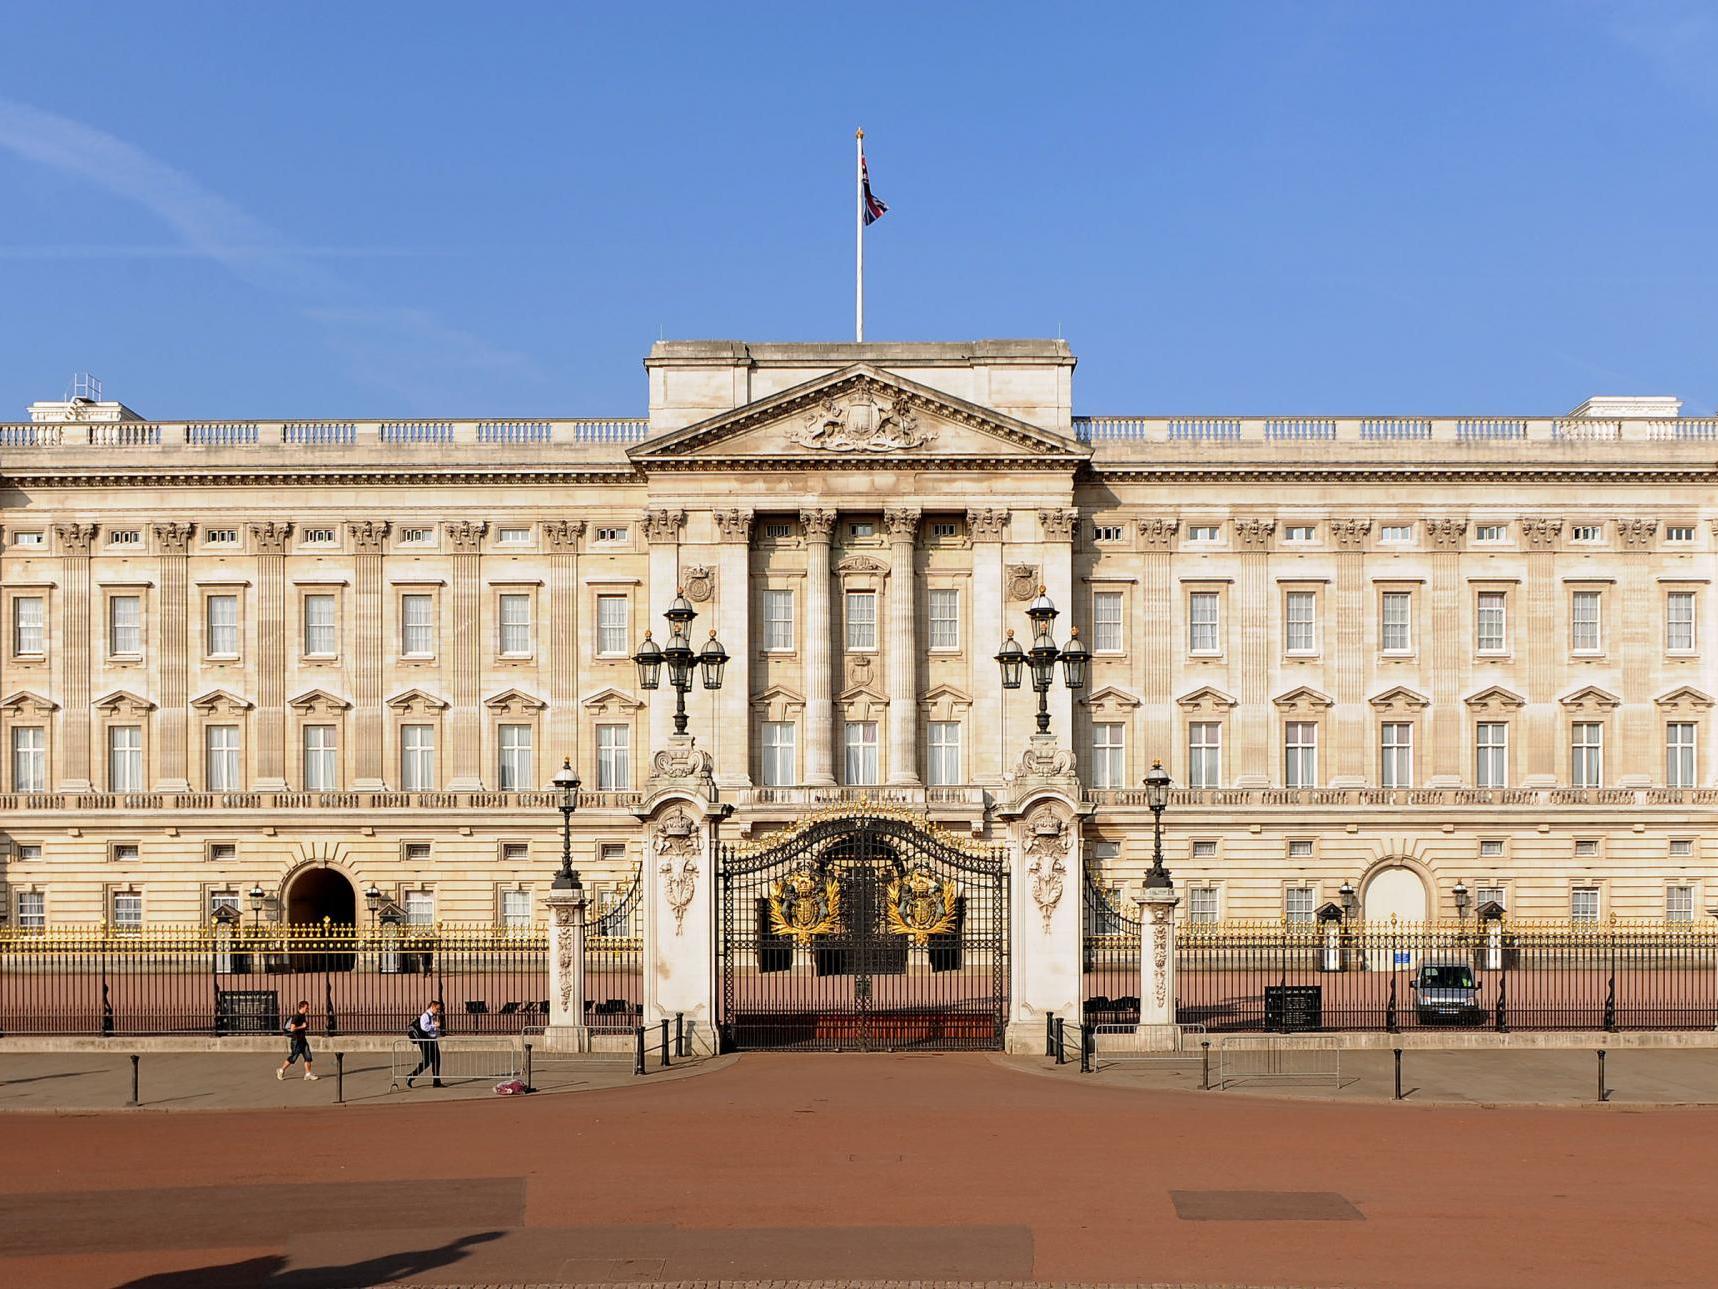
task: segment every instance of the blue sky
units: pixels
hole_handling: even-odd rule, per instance
[[[0,420],[93,369],[114,395],[153,417],[641,415],[646,391],[639,362],[656,337],[852,339],[852,129],[864,125],[875,190],[893,209],[867,236],[868,335],[875,340],[1066,335],[1081,360],[1075,395],[1080,412],[1564,412],[1592,393],[1676,393],[1702,415],[1718,406],[1718,6],[1710,3],[934,5],[84,5],[59,1],[0,10]]]

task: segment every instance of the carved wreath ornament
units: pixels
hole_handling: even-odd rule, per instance
[[[897,395],[885,405],[869,392],[860,392],[843,405],[832,396],[825,397],[816,409],[804,417],[802,423],[786,431],[789,441],[799,446],[837,452],[883,453],[923,447],[936,437],[936,430],[922,427],[904,395]]]
[[[677,936],[682,933],[685,916],[694,897],[699,870],[697,860],[698,849],[697,824],[684,809],[677,809],[663,819],[653,832],[651,843],[653,849],[660,858],[659,871],[663,879],[664,894],[675,916]]]
[[[1064,859],[1070,846],[1066,821],[1046,805],[1035,812],[1028,820],[1024,853],[1032,861],[1027,871],[1031,879],[1031,894],[1042,918],[1044,931],[1048,934],[1054,913],[1064,895],[1066,868]]]

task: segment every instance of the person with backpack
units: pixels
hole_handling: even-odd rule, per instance
[[[420,1062],[406,1080],[407,1088],[413,1087],[415,1079],[427,1069],[432,1073],[433,1087],[440,1088],[444,1086],[440,1077],[441,1065],[439,1043],[443,1032],[442,1015],[442,1003],[438,1000],[431,1000],[424,1012],[408,1027],[408,1033],[418,1044],[421,1054]]]
[[[283,1031],[289,1039],[289,1053],[287,1058],[277,1070],[277,1080],[284,1080],[287,1069],[302,1057],[304,1064],[304,1080],[316,1082],[319,1078],[312,1069],[313,1058],[308,1041],[309,1015],[310,1003],[301,999],[293,1013],[283,1025]]]

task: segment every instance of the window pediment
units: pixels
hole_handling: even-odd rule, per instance
[[[887,698],[879,691],[869,686],[854,686],[843,692],[839,699],[845,719],[861,721],[881,720],[886,713],[888,705]]]
[[[125,690],[115,690],[92,704],[93,709],[108,715],[136,716],[155,710],[155,704],[146,698]]]
[[[1558,700],[1564,707],[1579,711],[1602,711],[1616,709],[1620,704],[1620,699],[1615,695],[1596,686],[1588,685]]]
[[[1108,685],[1090,693],[1083,701],[1092,715],[1122,715],[1139,707],[1142,700],[1130,692],[1118,686]]]
[[[538,712],[544,709],[547,705],[544,701],[516,688],[511,688],[485,700],[484,704],[487,709],[495,713],[513,715]]]
[[[773,685],[752,699],[752,706],[759,712],[761,719],[769,721],[789,721],[795,719],[803,710],[805,703],[804,696],[786,686]]]
[[[1516,710],[1526,706],[1524,697],[1501,686],[1494,685],[1486,688],[1470,696],[1464,701],[1469,708],[1479,712],[1500,712]]]
[[[251,709],[253,705],[247,700],[224,689],[214,689],[190,701],[189,707],[205,714],[234,714]]]
[[[615,687],[610,686],[594,692],[581,701],[580,706],[597,716],[629,715],[637,711],[643,704],[638,700]]]
[[[1333,700],[1328,696],[1308,686],[1300,686],[1274,699],[1273,704],[1281,711],[1288,713],[1302,713],[1322,711],[1333,707]]]
[[[1370,705],[1379,711],[1392,713],[1418,711],[1429,706],[1430,700],[1425,696],[1405,686],[1395,686],[1375,696],[1369,700]]]
[[[1236,699],[1213,686],[1203,686],[1176,700],[1178,706],[1189,712],[1224,712],[1237,706]]]
[[[1708,695],[1690,686],[1682,686],[1661,695],[1654,700],[1656,705],[1667,710],[1678,710],[1701,711],[1710,709],[1715,701]]]
[[[46,716],[57,710],[59,705],[51,699],[27,690],[19,690],[0,702],[0,710],[15,715]]]
[[[961,720],[969,711],[972,703],[971,696],[952,685],[944,683],[936,686],[926,692],[920,699],[920,705],[928,720],[935,721]]]
[[[422,689],[414,688],[403,692],[387,700],[387,706],[399,714],[418,715],[441,712],[449,707],[448,702]]]
[[[347,710],[351,705],[348,701],[322,689],[312,689],[288,701],[288,706],[300,714],[327,714]]]

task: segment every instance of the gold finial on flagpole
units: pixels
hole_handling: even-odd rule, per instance
[[[862,128],[858,128],[856,131],[856,138],[863,139],[864,135],[864,132]]]

